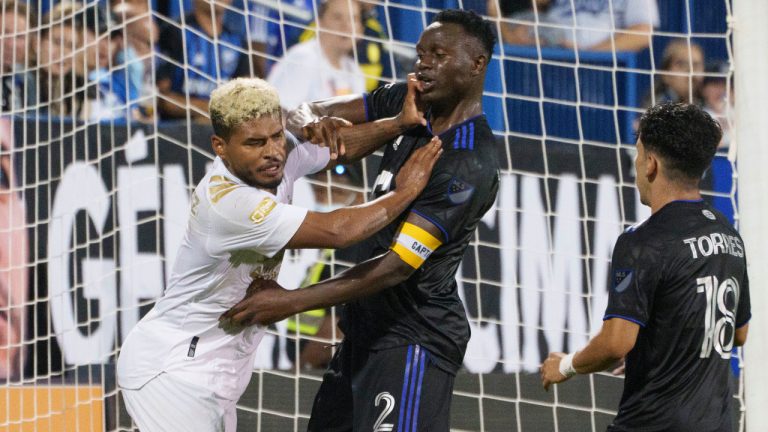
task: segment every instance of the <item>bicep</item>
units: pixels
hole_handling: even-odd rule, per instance
[[[400,227],[392,243],[391,249],[402,261],[406,263],[414,270],[419,269],[435,250],[441,246],[445,239],[441,230],[433,223],[424,217],[412,211]]]
[[[623,357],[634,347],[639,333],[640,325],[635,322],[617,317],[605,320],[601,330],[601,334],[604,343],[609,351],[616,354],[619,357]]]

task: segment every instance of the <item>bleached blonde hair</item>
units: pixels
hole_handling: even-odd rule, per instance
[[[225,139],[229,138],[234,129],[243,123],[258,117],[280,115],[281,111],[279,97],[276,89],[262,79],[256,78],[236,78],[217,87],[210,95],[209,111],[213,128],[215,134]]]

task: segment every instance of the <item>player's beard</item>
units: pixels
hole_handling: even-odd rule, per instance
[[[248,176],[246,183],[253,187],[270,190],[275,189],[279,186],[283,179],[284,173],[279,174],[281,175],[268,179],[261,180],[255,175]]]

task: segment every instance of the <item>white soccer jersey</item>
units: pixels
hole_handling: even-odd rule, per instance
[[[288,143],[294,147],[287,157],[283,179],[275,195],[247,185],[228,171],[220,159],[216,158],[212,169],[197,186],[193,194],[189,222],[165,292],[152,309],[132,330],[123,345],[117,367],[118,384],[123,388],[137,389],[162,372],[214,391],[218,396],[234,401],[238,400],[250,379],[255,351],[264,329],[256,326],[233,331],[220,328],[218,317],[244,298],[247,288],[254,277],[276,279],[283,256],[283,249],[304,220],[308,210],[290,205],[294,181],[302,176],[321,170],[329,161],[329,150],[309,144],[295,145],[291,136]]]

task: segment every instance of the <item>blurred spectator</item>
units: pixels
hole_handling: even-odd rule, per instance
[[[189,113],[192,118],[207,118],[209,94],[216,88],[218,82],[251,74],[245,38],[240,30],[228,28],[224,21],[224,13],[231,0],[194,0],[192,13],[184,18],[184,30],[177,24],[167,24],[161,29],[159,47],[163,60],[157,71],[157,86],[161,96],[158,101],[158,108],[165,119],[186,118],[189,106]]]
[[[701,93],[704,109],[714,118],[720,123],[723,133],[719,150],[724,150],[728,148],[730,143],[730,129],[734,120],[733,116],[734,112],[734,89],[732,79],[729,84],[728,78],[730,73],[728,64],[724,62],[715,62],[708,65],[706,69],[707,75],[703,80],[701,89]]]
[[[702,87],[704,71],[704,54],[702,48],[697,44],[684,39],[677,39],[669,42],[664,51],[662,56],[660,77],[656,77],[653,95],[646,98],[644,105],[646,107],[666,102],[683,102],[695,104],[699,106],[703,106]]]
[[[235,3],[236,10],[229,9],[225,15],[225,23],[229,28],[240,29],[243,36],[249,43],[251,61],[253,69],[253,76],[261,78],[266,78],[268,45],[269,36],[268,32],[269,18],[271,9],[265,5],[263,1],[243,0]]]
[[[125,91],[121,92],[116,91],[113,84],[116,62],[115,57],[122,48],[122,38],[114,19],[101,4],[92,4],[77,14],[77,24],[81,33],[80,37],[85,49],[76,54],[74,71],[76,76],[75,85],[78,93],[84,101],[84,105],[79,117],[86,120],[104,120],[125,117]]]
[[[75,13],[81,9],[81,4],[67,1],[63,1],[56,5],[43,17],[40,35],[40,50],[37,58],[39,67],[37,76],[36,91],[39,101],[39,113],[63,117],[79,117],[84,101],[82,93],[75,92],[74,57],[76,49],[82,46],[80,35],[75,20]]]
[[[392,59],[380,41],[388,39],[378,16],[378,12],[375,4],[365,1],[360,1],[363,29],[363,37],[357,40],[355,51],[353,53],[356,57],[356,61],[365,76],[366,82],[366,91],[370,92],[374,90],[380,85],[394,80]],[[316,37],[316,27],[314,22],[299,36],[299,42],[304,42]],[[413,59],[408,59],[411,64]]]
[[[296,45],[289,49],[285,56],[273,67],[268,77],[268,81],[275,86],[280,94],[282,107],[288,110],[295,108],[302,102],[323,99],[335,96],[350,94],[359,94],[365,92],[365,81],[362,71],[351,55],[357,39],[363,32],[359,3],[354,0],[326,0],[318,6],[318,20],[319,32],[318,37]]]
[[[655,0],[528,0],[527,12],[515,7],[509,14],[496,10],[496,0],[489,0],[489,14],[496,14],[516,19],[531,21],[531,25],[519,25],[502,26],[502,35],[506,43],[536,44],[534,24],[538,14],[538,30],[540,44],[551,44],[587,50],[602,51],[637,51],[649,47],[651,30],[659,25],[658,5]]]
[[[33,77],[28,70],[35,42],[34,33],[29,32],[30,24],[36,23],[35,15],[24,1],[4,0],[0,4],[2,15],[0,19],[0,50],[2,57],[2,69],[0,77],[0,85],[2,89],[0,96],[1,111],[5,112],[13,110],[18,110],[29,105],[30,97],[25,90]]]
[[[538,22],[551,24],[552,20],[547,13],[550,5],[550,0],[498,0],[498,8],[496,0],[488,0],[488,15],[492,17],[504,17],[513,20],[526,22],[531,24],[513,23],[502,21],[500,28],[503,42],[508,44],[525,45],[536,45],[537,33],[541,45],[556,45],[565,39],[564,29],[550,26],[536,26],[537,18]]]
[[[378,40],[388,40],[387,35],[383,28],[378,16],[378,11],[375,3],[364,1],[360,1],[364,32],[363,37],[357,43],[357,61],[366,78],[366,91],[370,92],[376,89],[380,85],[393,81],[394,79],[392,59],[389,52],[385,50],[384,45]]]
[[[12,121],[7,118],[0,118],[0,176],[2,180],[0,184],[0,380],[12,379],[18,377],[23,369],[24,364],[25,320],[25,311],[29,288],[28,281],[28,250],[24,202],[19,193],[20,189],[16,183],[17,178],[14,171],[12,152],[14,146]]]
[[[121,97],[122,103],[131,105],[131,114],[133,119],[140,120],[149,120],[153,113],[153,97],[155,87],[152,72],[153,51],[159,37],[159,30],[152,18],[151,12],[147,3],[133,2],[126,2],[119,0],[114,2],[112,12],[116,18],[122,25],[121,33],[123,44],[122,49],[118,51],[115,63],[125,70],[113,75],[112,85],[116,94]]]

